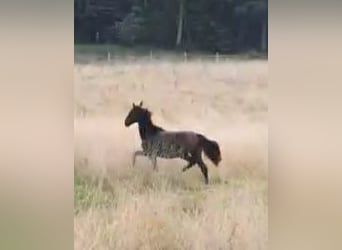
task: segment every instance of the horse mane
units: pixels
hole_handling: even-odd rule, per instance
[[[149,123],[150,121],[150,125],[152,125],[155,129],[155,130],[159,132],[161,131],[165,131],[165,129],[159,126],[155,125],[153,121],[152,120],[152,112],[146,108],[145,111],[148,118]]]
[[[159,132],[165,131],[165,129],[161,127],[154,124],[151,117],[152,117],[152,112],[145,108],[144,110],[146,117],[145,125],[143,126],[139,125],[139,133],[142,140],[146,139],[146,130],[150,131],[150,133],[155,134]]]
[[[156,129],[158,132],[165,131],[165,129],[159,126],[155,125],[154,125]]]

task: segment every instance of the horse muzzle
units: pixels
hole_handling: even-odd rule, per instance
[[[127,127],[131,125],[133,123],[131,122],[126,119],[124,122],[124,125]]]

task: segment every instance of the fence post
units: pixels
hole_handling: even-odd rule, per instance
[[[217,62],[219,62],[219,54],[220,53],[216,52],[216,57],[215,55],[216,61]]]
[[[150,59],[152,62],[153,58],[153,52],[154,51],[150,50]]]
[[[107,52],[107,61],[110,62],[111,60],[111,54],[108,50]]]
[[[99,43],[99,35],[100,37],[98,30],[96,33],[96,43]]]
[[[187,52],[185,50],[184,55],[184,61],[187,62]]]

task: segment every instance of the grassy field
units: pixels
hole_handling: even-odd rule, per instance
[[[79,63],[75,59],[74,74],[74,87],[75,175],[74,182],[75,190],[74,243],[75,249],[211,249],[267,249],[268,229],[268,180],[268,128],[267,123],[268,101],[268,74],[267,61],[260,60],[246,61],[229,60],[217,62],[203,61],[173,62],[165,60],[100,63]],[[131,167],[131,158],[133,151],[139,148],[140,144],[137,127],[125,128],[124,120],[132,104],[141,100],[153,111],[153,119],[155,123],[171,130],[183,129],[197,131],[216,141],[220,144],[223,159],[219,167],[215,167],[204,157],[209,169],[209,185],[205,187],[203,177],[199,168],[195,167],[183,174],[181,170],[186,163],[181,160],[168,160],[158,159],[159,172],[153,172],[151,162],[144,158],[138,158],[135,168]]]

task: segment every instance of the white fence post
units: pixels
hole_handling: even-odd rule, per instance
[[[108,50],[107,52],[107,61],[110,62],[111,60],[111,54]]]
[[[98,31],[96,33],[96,43],[99,43],[99,37],[100,35]]]
[[[184,55],[184,61],[187,62],[187,52],[185,50]]]
[[[154,51],[150,50],[150,59],[152,62],[153,58],[153,52]]]

